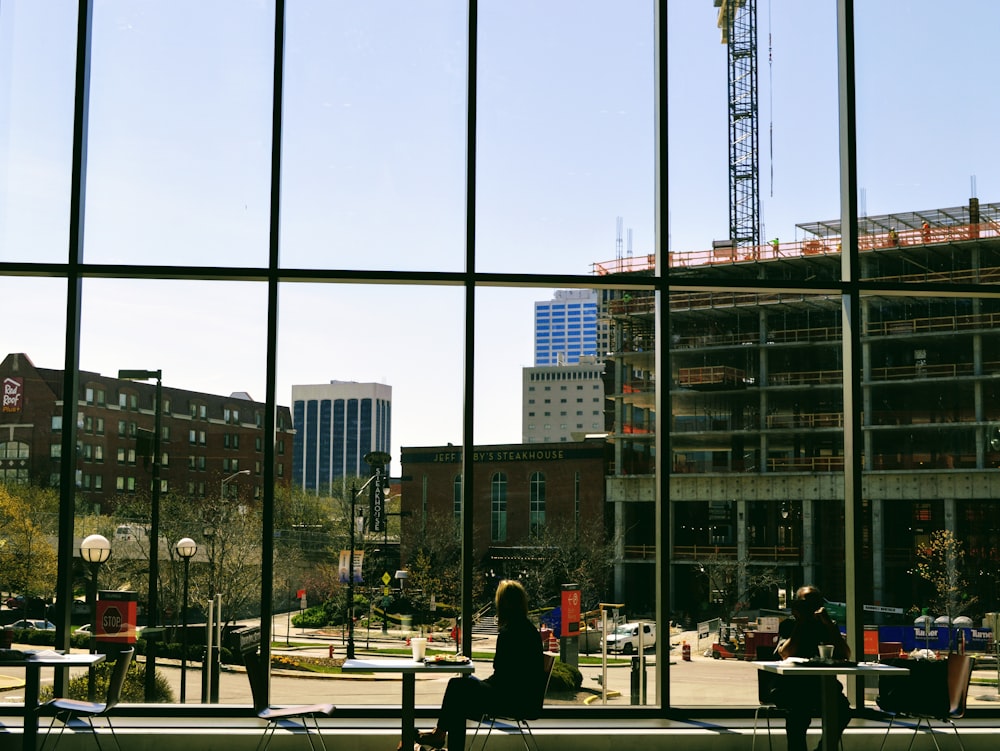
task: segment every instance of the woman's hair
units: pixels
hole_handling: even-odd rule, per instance
[[[528,604],[527,595],[522,585],[518,581],[509,579],[500,581],[496,592],[495,601],[498,623],[501,627],[516,620],[528,618]]]

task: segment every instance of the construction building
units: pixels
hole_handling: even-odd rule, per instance
[[[695,614],[710,597],[699,569],[707,561],[721,558],[745,563],[748,571],[771,569],[790,591],[806,582],[818,585],[831,600],[844,599],[845,429],[843,351],[840,295],[814,287],[819,279],[839,280],[841,271],[840,221],[798,224],[803,240],[669,255],[671,279],[756,280],[742,290],[674,292],[667,301],[669,385],[662,471],[669,473],[671,611]],[[942,295],[929,299],[905,294],[907,283],[990,283],[1000,279],[1000,204],[982,204],[973,198],[967,206],[859,218],[860,276],[894,292],[862,296],[860,369],[863,487],[863,557],[874,573],[864,603],[902,608],[927,604],[927,585],[912,573],[918,551],[935,529],[948,529],[963,541],[971,595],[985,610],[995,609],[1000,584],[1000,298]],[[656,358],[637,341],[652,341],[657,302],[652,293],[634,292],[611,299],[602,312],[610,322],[614,347],[608,363],[614,419],[614,462],[606,487],[622,551],[616,569],[616,599],[636,605],[652,599],[656,563],[654,539]],[[652,273],[640,258],[594,265],[598,275],[639,275]],[[807,280],[813,291],[759,291],[768,280]],[[748,606],[777,607],[775,589],[756,592]]]

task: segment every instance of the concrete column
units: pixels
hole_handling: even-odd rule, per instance
[[[873,580],[873,603],[885,603],[884,585],[885,581],[884,573],[884,541],[883,512],[885,501],[881,500],[871,500],[871,540]]]
[[[814,507],[815,501],[809,500],[802,500],[802,538],[801,543],[803,584],[812,584],[815,580],[815,552],[814,529]]]

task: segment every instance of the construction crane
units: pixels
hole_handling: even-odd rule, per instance
[[[759,181],[757,51],[757,23],[756,0],[713,0],[714,7],[719,9],[717,22],[722,34],[722,43],[727,45],[729,109],[729,238],[734,248],[760,246],[761,227]]]

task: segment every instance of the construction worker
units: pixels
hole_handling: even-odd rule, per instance
[[[890,246],[894,247],[899,245],[899,240],[898,233],[895,227],[890,229],[888,236]]]
[[[925,220],[922,225],[922,238],[924,243],[929,243],[931,238],[930,227],[929,223]]]

